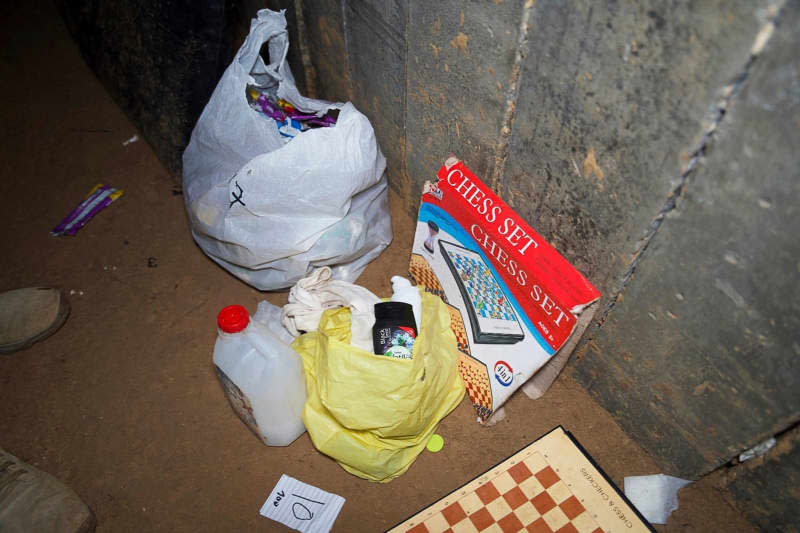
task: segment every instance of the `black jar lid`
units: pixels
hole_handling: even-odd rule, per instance
[[[383,320],[388,320],[397,321],[411,325],[416,329],[416,326],[412,307],[410,303],[394,301],[395,302],[384,302],[376,303],[374,308],[376,321]]]

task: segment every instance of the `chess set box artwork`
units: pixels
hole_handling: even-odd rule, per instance
[[[452,328],[456,336],[460,353],[459,368],[471,400],[481,418],[485,420],[507,400],[509,396],[553,357],[576,330],[579,312],[600,298],[600,293],[579,272],[461,162],[452,156],[437,173],[437,182],[426,182],[423,190],[409,269],[414,282],[443,299],[450,311]]]

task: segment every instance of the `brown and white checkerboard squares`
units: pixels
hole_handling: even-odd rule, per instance
[[[412,254],[410,263],[409,272],[411,278],[415,283],[424,287],[426,291],[442,298],[448,308],[451,318],[451,327],[456,337],[458,349],[462,354],[459,359],[459,370],[466,386],[467,392],[479,416],[485,419],[492,414],[492,395],[490,378],[485,365],[472,356],[463,317],[457,308],[448,304],[444,290],[433,270],[424,258],[418,254]]]
[[[485,532],[504,533],[524,531],[539,533],[602,533],[601,529],[558,475],[540,454],[534,453],[528,458],[482,484],[475,490],[462,496],[438,513],[434,514],[419,524],[409,529],[407,533],[470,533]]]

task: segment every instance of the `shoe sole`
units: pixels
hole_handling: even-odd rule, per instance
[[[6,355],[23,350],[55,333],[65,322],[70,313],[71,307],[69,303],[62,294],[60,300],[58,313],[53,323],[47,329],[32,337],[15,343],[0,345],[0,354]]]

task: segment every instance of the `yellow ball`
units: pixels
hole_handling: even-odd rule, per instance
[[[437,434],[433,434],[429,440],[426,446],[427,449],[432,452],[437,452],[442,449],[444,444],[444,440],[441,436]]]

